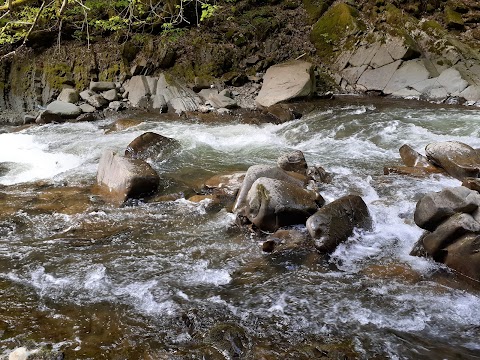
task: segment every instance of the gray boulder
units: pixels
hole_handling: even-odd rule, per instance
[[[479,177],[480,173],[480,155],[470,146],[460,142],[451,141],[428,144],[425,149],[426,153],[428,159],[444,169],[450,175],[460,180],[466,177]]]
[[[303,152],[299,150],[297,150],[290,153],[282,155],[277,159],[277,163],[278,167],[286,171],[290,171],[299,173],[303,175],[307,175],[307,169],[308,167]]]
[[[125,103],[121,101],[113,101],[109,103],[108,108],[114,111],[119,111],[125,108]]]
[[[158,79],[156,91],[156,95],[162,95],[169,108],[179,115],[185,112],[197,111],[202,102],[199,96],[190,89],[179,82],[171,79],[167,80],[164,74],[161,74]]]
[[[295,98],[304,97],[312,95],[315,90],[315,81],[312,63],[302,61],[291,61],[268,68],[264,77],[262,87],[256,99],[257,106],[268,107],[277,103]]]
[[[252,185],[247,195],[246,201],[247,205],[245,215],[255,226],[264,231],[274,231],[283,226],[305,223],[306,219],[318,209],[316,201],[317,195],[313,192],[305,190],[300,186],[285,181],[262,177],[256,180]]]
[[[306,225],[307,229],[314,240],[316,249],[321,252],[328,253],[334,251],[337,246],[348,239],[352,235],[355,228],[360,228],[369,229],[371,226],[371,218],[367,206],[361,197],[357,195],[348,195],[334,201],[324,206],[320,209],[307,220]]]
[[[93,106],[89,104],[85,103],[80,105],[79,106],[83,113],[92,113],[96,111],[96,108]]]
[[[373,91],[383,91],[387,85],[389,81],[397,70],[401,63],[401,59],[394,62],[381,67],[363,72],[359,79],[358,78],[357,84],[362,86],[366,88],[366,90]]]
[[[48,103],[46,110],[50,111],[51,113],[59,115],[64,118],[74,118],[81,114],[82,110],[77,106],[71,103],[56,100],[49,104]]]
[[[112,89],[106,91],[101,94],[102,95],[104,99],[108,100],[109,102],[114,101],[116,101],[118,98],[118,94],[116,89]]]
[[[239,191],[233,208],[233,212],[243,216],[247,202],[247,195],[254,182],[259,178],[264,177],[279,180],[303,187],[306,182],[306,178],[299,177],[295,177],[293,173],[288,173],[276,166],[262,165],[253,165],[248,169],[241,187]]]
[[[95,81],[91,81],[90,84],[89,88],[91,91],[98,92],[106,91],[108,90],[115,89],[116,87],[114,82],[102,81],[97,82]]]
[[[450,95],[457,96],[466,89],[469,85],[467,81],[463,79],[460,73],[456,68],[450,68],[443,71],[437,79],[437,80],[446,90]]]
[[[152,194],[156,191],[159,185],[159,176],[151,166],[143,160],[137,159],[129,159],[119,155],[110,150],[106,150],[102,155],[97,172],[97,183],[107,189],[107,194],[111,197],[116,200],[124,201],[130,198],[138,198]]]
[[[149,83],[146,76],[142,75],[138,75],[132,77],[124,86],[126,94],[128,92],[128,99],[133,107],[143,108],[148,107],[148,100],[152,94]]]
[[[94,94],[86,99],[86,100],[89,104],[97,109],[101,108],[108,104],[109,102],[109,101],[105,99],[102,95],[98,94]]]
[[[78,91],[74,89],[64,88],[60,93],[58,97],[57,96],[57,100],[69,103],[77,103],[79,100],[79,95]]]
[[[421,60],[412,60],[402,64],[400,68],[394,72],[384,89],[384,94],[391,94],[399,91],[399,90],[407,88],[411,86],[416,83],[427,80],[429,77],[429,72]]]
[[[414,215],[414,222],[420,227],[427,230],[432,231],[445,220],[456,213],[463,213],[472,214],[480,205],[480,194],[463,186],[452,188],[447,188],[439,192],[431,193],[427,194],[418,201]]]
[[[127,158],[148,160],[149,159],[162,160],[168,157],[174,150],[179,148],[180,144],[177,140],[170,138],[151,132],[146,132],[133,140],[127,147],[125,151],[125,155]]]
[[[229,97],[224,94],[220,94],[216,89],[204,89],[199,92],[199,96],[204,99],[204,101],[212,106],[217,109],[222,108],[228,108],[226,109],[234,108],[238,106],[236,101]]]
[[[85,90],[81,92],[80,93],[79,95],[81,99],[85,101],[90,97],[96,94],[94,91],[89,90]]]

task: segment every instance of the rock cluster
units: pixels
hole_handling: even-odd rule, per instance
[[[178,114],[190,112],[201,112],[216,111],[220,114],[228,113],[232,109],[237,108],[239,105],[233,92],[226,89],[220,91],[213,85],[195,85],[192,89],[181,82],[162,74],[158,76],[135,75],[123,82],[90,81],[89,89],[79,92],[69,87],[63,89],[55,100],[48,104],[47,107],[34,115],[30,114],[25,116],[24,122],[34,122],[41,124],[62,122],[68,119],[74,119],[78,121],[88,121],[97,119],[94,113],[107,109],[114,111],[118,111],[129,108],[158,112],[172,112]],[[296,98],[311,96],[315,91],[315,78],[313,72],[314,66],[310,63],[302,61],[294,61],[269,67],[256,101],[259,106],[267,109],[267,113],[272,113],[272,118],[282,121],[294,119],[289,109],[281,111],[274,104]],[[250,108],[253,104],[242,104]]]
[[[405,166],[392,166],[384,168],[384,174],[400,174],[416,176],[424,176],[436,173],[445,173],[462,181],[469,177],[478,178],[480,174],[480,156],[477,150],[466,144],[456,141],[447,141],[428,144],[425,149],[426,156],[420,154],[407,145],[403,145],[400,149],[400,155]]]
[[[318,251],[324,253],[332,252],[340,243],[348,239],[353,233],[354,228],[370,229],[371,221],[368,209],[362,198],[356,195],[349,195],[336,200],[329,204],[325,205],[325,201],[318,191],[319,186],[314,177],[306,174],[317,174],[318,168],[309,169],[302,152],[297,151],[281,156],[278,161],[279,166],[261,165],[254,165],[249,168],[237,196],[233,209],[242,224],[251,224],[262,232],[274,232],[264,243],[264,251],[271,252],[279,249],[299,246],[303,247],[309,244]],[[299,230],[281,229],[290,225],[305,225],[309,235],[299,233]],[[294,231],[289,235],[285,234]]]
[[[480,193],[463,186],[454,188],[447,188],[439,192],[426,194],[417,204],[414,216],[415,223],[420,227],[426,230],[410,254],[420,256],[425,255],[432,257],[436,261],[444,263],[451,268],[468,277],[480,281],[480,223]]]

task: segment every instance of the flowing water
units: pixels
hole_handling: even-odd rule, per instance
[[[453,139],[480,148],[480,110],[474,109],[432,106],[405,101],[393,102],[354,98],[347,101],[320,102],[315,110],[301,119],[278,125],[204,124],[191,120],[163,121],[143,115],[145,123],[106,136],[104,129],[113,119],[90,123],[70,123],[32,127],[15,132],[0,128],[0,163],[8,167],[0,172],[0,257],[0,358],[19,346],[63,352],[66,359],[281,359],[341,358],[454,359],[480,358],[480,293],[477,287],[465,284],[441,264],[408,255],[422,231],[412,222],[415,203],[424,193],[460,185],[460,181],[437,174],[423,179],[383,174],[383,165],[400,164],[398,148],[406,142],[422,153],[426,143]],[[246,169],[253,164],[274,164],[279,155],[294,149],[302,150],[309,164],[320,164],[335,176],[331,184],[325,185],[322,194],[328,202],[350,193],[360,194],[365,199],[375,223],[372,231],[358,231],[329,257],[263,255],[260,242],[234,226],[235,217],[226,211],[208,211],[205,202],[192,203],[184,199],[117,206],[102,201],[91,189],[100,155],[106,148],[122,151],[131,140],[148,130],[179,140],[183,148],[166,161],[152,164],[161,175],[165,193],[180,191],[217,174]],[[70,202],[58,207],[58,199],[47,192],[52,184],[72,190]],[[44,195],[42,206],[35,206]]]

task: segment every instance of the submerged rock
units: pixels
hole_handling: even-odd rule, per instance
[[[97,183],[107,188],[110,195],[116,200],[124,201],[130,198],[138,198],[150,195],[157,191],[159,184],[159,176],[151,166],[143,160],[137,159],[129,159],[119,155],[110,150],[106,150],[103,154],[100,161],[97,173]]]
[[[369,229],[372,225],[370,215],[367,206],[361,197],[357,195],[348,195],[334,201],[324,206],[307,220],[306,225],[310,235],[314,238],[315,246],[319,251],[327,253],[334,251],[339,244],[345,241],[352,235],[355,228],[360,228]]]

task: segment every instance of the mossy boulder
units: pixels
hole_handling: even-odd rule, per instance
[[[317,50],[318,55],[324,60],[332,60],[334,48],[339,45],[350,36],[365,28],[365,26],[358,18],[359,14],[357,10],[351,6],[344,3],[338,3],[330,8],[317,22],[314,26],[310,37]]]
[[[445,21],[447,28],[452,29],[463,29],[464,27],[464,22],[460,13],[459,13],[449,6],[447,6],[444,11]]]
[[[315,23],[328,9],[333,2],[333,0],[303,0],[303,4],[311,22],[311,23]]]

